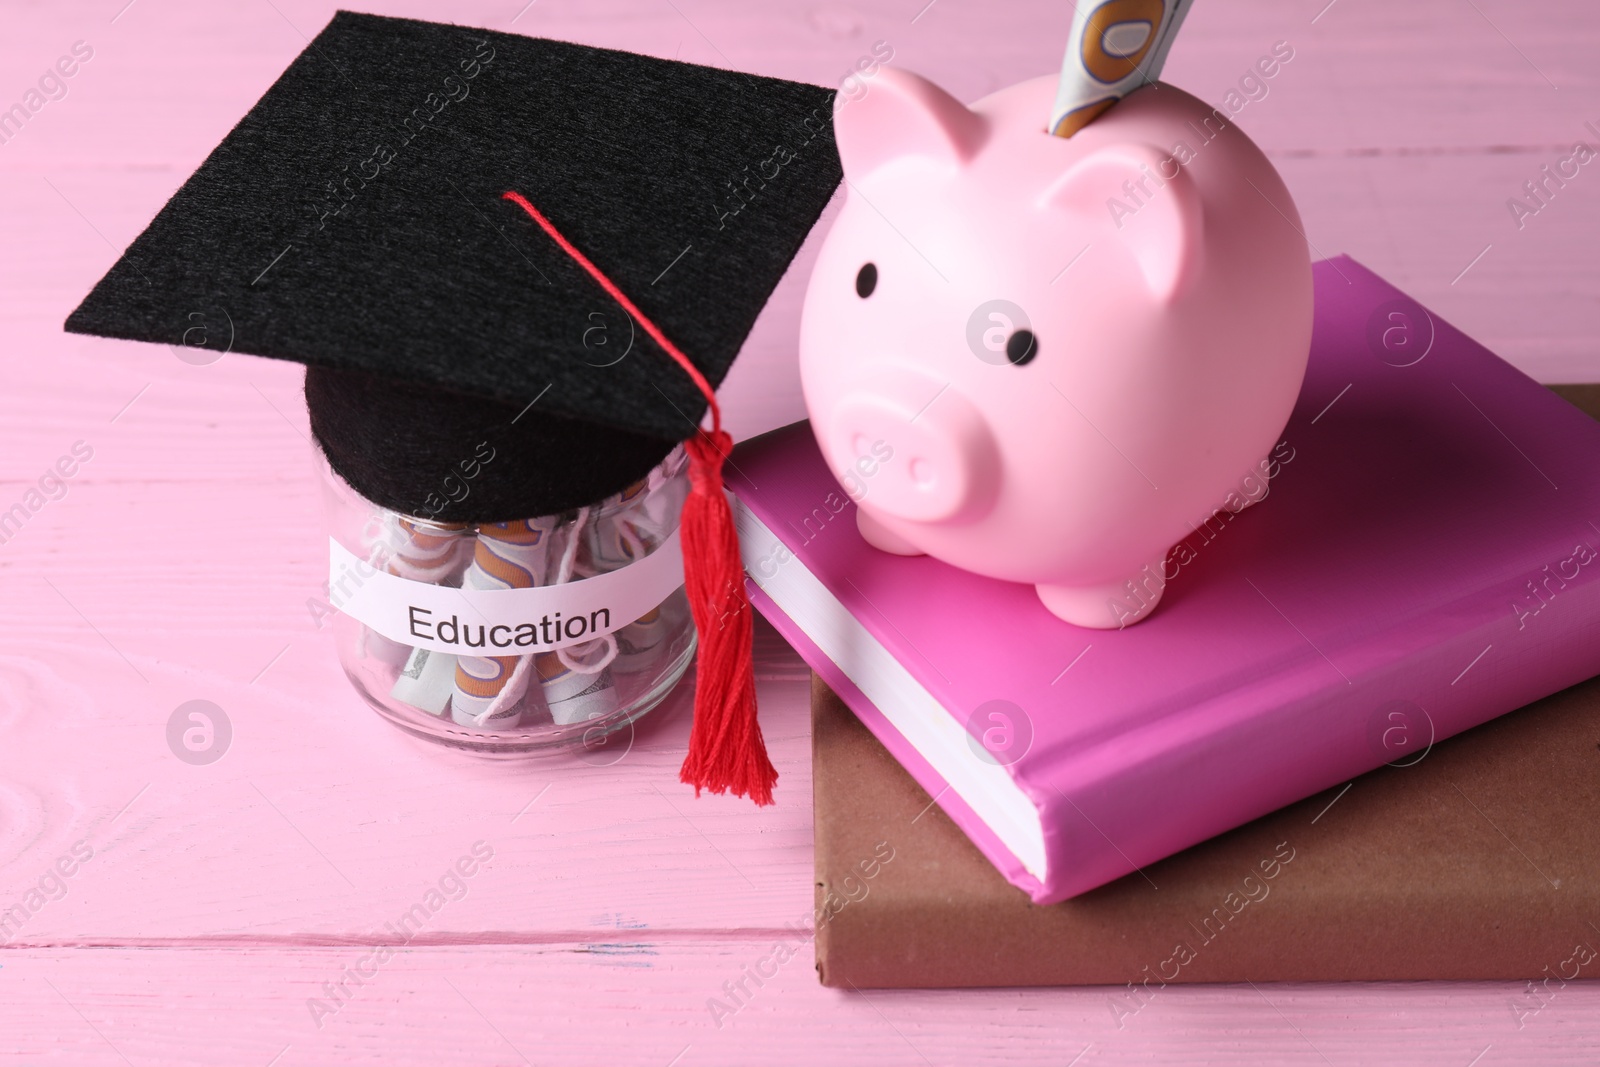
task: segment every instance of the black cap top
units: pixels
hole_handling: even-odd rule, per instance
[[[340,12],[209,157],[66,321],[70,331],[179,345],[196,344],[305,363],[313,430],[336,471],[365,496],[395,510],[444,520],[489,521],[551,513],[600,500],[640,477],[697,427],[707,403],[688,375],[504,192],[521,192],[718,385],[750,329],[841,177],[831,126],[831,90],[603,49],[433,23]],[[494,450],[465,500],[439,499],[443,478],[482,452],[480,441]]]

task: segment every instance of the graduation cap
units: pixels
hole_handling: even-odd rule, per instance
[[[235,127],[66,321],[68,331],[301,361],[312,430],[332,469],[367,499],[403,514],[422,514],[448,475],[486,439],[496,450],[465,498],[425,512],[435,521],[500,522],[593,504],[637,481],[685,440],[693,483],[682,520],[687,592],[701,637],[695,723],[684,781],[767,800],[774,777],[755,721],[748,606],[719,469],[730,443],[713,397],[763,306],[842,177],[831,130],[832,92],[818,87],[603,49],[421,21],[340,12]]]

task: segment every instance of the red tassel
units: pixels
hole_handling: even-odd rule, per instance
[[[688,753],[679,778],[696,789],[750,797],[758,805],[770,804],[778,773],[769,760],[758,722],[753,671],[753,624],[735,527],[723,487],[722,467],[733,442],[721,426],[720,409],[711,386],[690,359],[601,271],[520,194],[509,190],[502,197],[518,205],[613,297],[695,382],[707,401],[712,417],[711,431],[701,430],[686,443],[691,487],[683,508],[680,522],[686,593],[699,636],[695,709]]]
[[[757,718],[752,656],[752,615],[732,516],[723,488],[722,466],[733,441],[718,427],[709,433],[702,432],[687,443],[691,488],[683,508],[680,529],[686,563],[685,586],[699,636],[695,714],[686,761],[680,770],[680,780],[700,790],[748,795],[758,805],[770,804],[777,773],[768,757]]]

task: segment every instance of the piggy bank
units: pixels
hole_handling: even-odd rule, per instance
[[[1109,629],[1148,618],[1173,572],[1168,550],[1223,509],[1242,510],[1279,466],[1273,454],[1304,377],[1312,325],[1312,283],[1307,245],[1295,206],[1273,165],[1225,115],[1179,89],[1160,83],[1136,91],[1069,140],[1046,132],[1055,78],[1024,81],[967,107],[920,76],[885,67],[862,96],[837,107],[834,126],[848,191],[809,281],[800,334],[801,379],[812,426],[827,462],[858,503],[858,525],[867,542],[890,553],[927,554],[971,572],[1032,585],[1053,615],[1076,625]]]

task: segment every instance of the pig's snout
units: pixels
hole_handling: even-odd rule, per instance
[[[977,516],[991,504],[999,478],[999,453],[986,419],[955,385],[918,372],[902,371],[879,374],[848,392],[836,406],[826,433],[835,472],[850,472],[857,500],[885,514],[906,520],[931,523]]]

